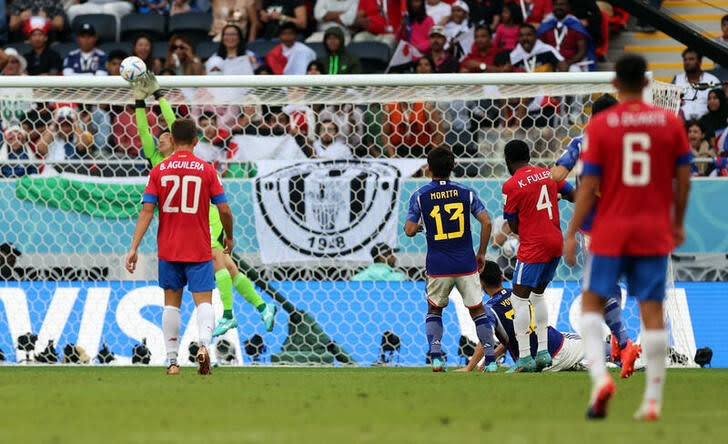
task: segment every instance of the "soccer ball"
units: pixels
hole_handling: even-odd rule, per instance
[[[506,258],[510,258],[514,257],[517,253],[519,245],[519,240],[515,238],[508,238],[503,244],[501,248],[502,253]]]
[[[131,56],[126,58],[121,62],[120,69],[120,73],[123,78],[128,81],[132,81],[137,79],[146,73],[147,69],[146,65],[143,60],[135,56]]]

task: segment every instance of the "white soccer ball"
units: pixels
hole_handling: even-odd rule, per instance
[[[514,257],[517,253],[519,245],[519,239],[515,238],[508,238],[503,244],[501,248],[502,253],[506,258],[510,258]]]
[[[120,75],[126,80],[130,82],[138,78],[143,75],[147,72],[147,68],[145,62],[138,57],[134,56],[126,57],[121,63],[120,68]]]

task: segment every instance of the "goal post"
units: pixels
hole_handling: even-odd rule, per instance
[[[435,145],[449,146],[458,156],[456,178],[477,190],[494,220],[502,213],[501,185],[506,176],[502,146],[513,138],[522,138],[532,146],[534,163],[550,166],[571,138],[581,134],[596,96],[613,92],[611,72],[587,73],[292,76],[159,76],[159,83],[177,115],[194,119],[200,128],[199,155],[214,164],[221,174],[235,216],[236,260],[267,301],[280,305],[274,332],[266,333],[255,309],[236,295],[234,309],[241,326],[225,335],[215,354],[221,363],[244,364],[260,361],[284,364],[424,365],[424,239],[406,237],[400,233],[411,193],[422,184],[425,153]],[[162,364],[165,357],[160,327],[162,294],[156,283],[156,222],[141,245],[138,272],[131,276],[122,269],[123,258],[131,238],[148,168],[137,133],[131,92],[127,83],[116,77],[21,77],[0,77],[0,102],[4,138],[0,158],[4,180],[0,180],[0,225],[5,226],[2,270],[6,283],[0,287],[0,347],[11,360],[22,361],[27,354],[18,348],[18,337],[29,332],[39,336],[32,358],[51,342],[61,356],[67,344],[80,345],[92,359],[104,343],[122,365],[134,361],[134,347],[144,339],[153,364]],[[552,324],[563,331],[575,331],[581,270],[561,265],[549,297]],[[472,337],[468,319],[453,309],[446,311],[444,348],[451,361],[457,361],[459,337]],[[652,102],[676,112],[680,102],[680,87],[652,81],[648,91]],[[182,308],[182,360],[196,334],[194,307],[187,297]],[[155,138],[166,126],[152,99],[147,101],[150,129]],[[372,265],[390,254],[371,255],[380,243],[398,249],[396,266]],[[635,340],[640,328],[634,301],[625,302],[629,334]],[[489,257],[500,262],[507,274],[515,253],[507,248],[487,250]],[[369,267],[369,274],[385,267],[389,281],[357,280],[357,274]],[[668,304],[671,325],[684,325],[680,301]],[[691,332],[673,341],[681,353],[689,354]],[[571,206],[561,203],[563,225],[570,219]],[[214,296],[218,317],[223,308]]]

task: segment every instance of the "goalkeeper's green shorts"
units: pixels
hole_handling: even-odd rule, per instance
[[[209,216],[209,220],[211,239],[211,248],[217,249],[224,250],[223,241],[224,236],[224,232],[218,209],[215,205],[210,205]]]

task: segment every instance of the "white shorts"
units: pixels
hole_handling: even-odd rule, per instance
[[[453,288],[456,287],[462,297],[464,305],[469,308],[482,304],[483,295],[480,284],[479,276],[476,272],[471,275],[447,277],[427,277],[426,294],[430,303],[438,307],[444,307],[448,305],[449,301],[449,296]]]
[[[545,372],[554,372],[576,370],[580,370],[584,368],[581,364],[585,357],[584,352],[584,347],[582,338],[578,335],[574,333],[564,333],[564,341],[561,348],[558,352],[552,359],[553,362],[551,366],[543,370]]]

